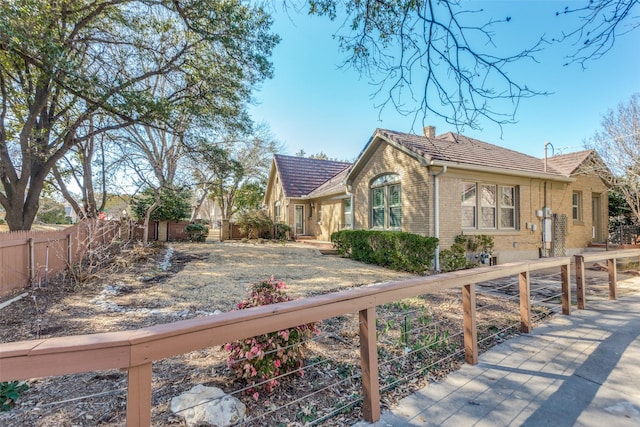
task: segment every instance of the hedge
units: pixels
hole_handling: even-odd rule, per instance
[[[438,240],[434,237],[427,237],[405,232],[366,230],[343,230],[332,233],[331,240],[340,255],[362,262],[379,265],[390,269],[422,274],[431,269]]]

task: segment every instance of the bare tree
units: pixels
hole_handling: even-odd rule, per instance
[[[640,93],[634,93],[627,103],[620,103],[616,110],[610,110],[602,119],[600,129],[593,137],[589,145],[596,149],[608,167],[608,170],[602,168],[600,175],[611,187],[621,194],[631,209],[636,218],[640,218]]]
[[[601,59],[614,45],[617,38],[634,30],[640,26],[640,15],[638,15],[638,6],[640,6],[640,0],[600,0],[598,1],[584,1],[582,6],[577,6],[573,3],[560,11],[556,12],[556,16],[569,15],[578,15],[580,24],[575,28],[570,28],[564,31],[558,41],[573,43],[576,48],[574,52],[567,57],[569,63],[578,63],[585,68],[587,61]]]
[[[185,152],[185,148],[181,134],[172,133],[166,130],[148,125],[137,125],[126,128],[123,133],[122,145],[128,169],[135,173],[139,188],[148,188],[152,190],[154,195],[154,202],[147,207],[144,217],[143,226],[143,245],[148,243],[148,226],[151,216],[156,209],[161,206],[161,192],[167,190],[172,191],[176,189],[175,180],[179,163]]]
[[[536,42],[507,53],[496,43],[495,36],[507,25],[515,25],[506,6],[518,7],[518,1],[502,3],[506,12],[501,16],[487,16],[475,3],[456,0],[408,0],[386,1],[322,0],[308,0],[309,13],[343,21],[336,37],[347,56],[345,63],[368,77],[377,87],[374,97],[383,101],[377,106],[382,110],[389,106],[406,115],[413,115],[415,120],[423,120],[428,115],[436,116],[457,127],[478,128],[484,120],[500,125],[513,123],[521,100],[546,93],[543,89],[532,88],[517,75],[513,74],[511,64],[536,60],[535,55],[555,42],[574,43],[577,49],[567,60],[582,64],[591,59],[599,59],[612,47],[617,37],[635,29],[640,23],[638,12],[639,0],[588,0],[566,2],[570,5],[556,13],[561,35],[549,40],[545,34],[539,34]],[[578,17],[570,23],[562,17]]]
[[[275,140],[267,124],[261,123],[256,126],[254,130],[239,135],[235,134],[226,134],[213,143],[202,139],[195,145],[190,147],[190,163],[194,179],[200,195],[192,214],[193,218],[206,197],[211,197],[220,206],[222,219],[230,219],[238,209],[237,198],[238,193],[242,188],[245,192],[257,186],[246,186],[250,183],[257,184],[258,189],[266,187],[273,154],[283,151],[283,146]]]

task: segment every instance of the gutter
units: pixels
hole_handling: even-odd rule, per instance
[[[567,177],[562,175],[547,173],[529,172],[518,170],[475,165],[471,165],[463,163],[440,161],[433,161],[429,162],[431,166],[437,166],[457,168],[468,171],[472,171],[506,175],[531,178],[535,178],[543,180],[555,181],[568,183],[575,182],[576,178]]]
[[[438,243],[436,247],[435,252],[434,268],[436,272],[440,272],[440,266],[439,257],[440,253],[439,232],[439,221],[440,223],[439,214],[439,176],[447,172],[447,165],[443,165],[441,170],[436,173],[432,173],[431,175],[434,179],[434,237],[438,239]]]

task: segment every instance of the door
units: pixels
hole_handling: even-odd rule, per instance
[[[304,205],[295,205],[294,223],[295,235],[304,235],[304,217],[305,219],[304,212]]]
[[[594,242],[603,242],[603,229],[602,212],[601,195],[598,193],[592,193],[592,220],[593,232],[592,236]]]

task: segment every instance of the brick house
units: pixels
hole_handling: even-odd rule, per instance
[[[608,211],[607,186],[597,175],[594,165],[602,166],[602,161],[595,151],[588,150],[541,159],[450,132],[436,136],[434,127],[426,127],[422,136],[377,129],[353,164],[282,156],[275,156],[265,200],[270,217],[296,226],[296,235],[308,235],[321,240],[328,240],[331,233],[342,228],[399,230],[438,237],[442,248],[450,247],[457,235],[485,234],[493,237],[495,244],[494,255],[499,263],[542,256],[569,255],[580,252],[591,242],[604,242],[607,237]],[[275,214],[278,202],[280,206],[280,218]]]

